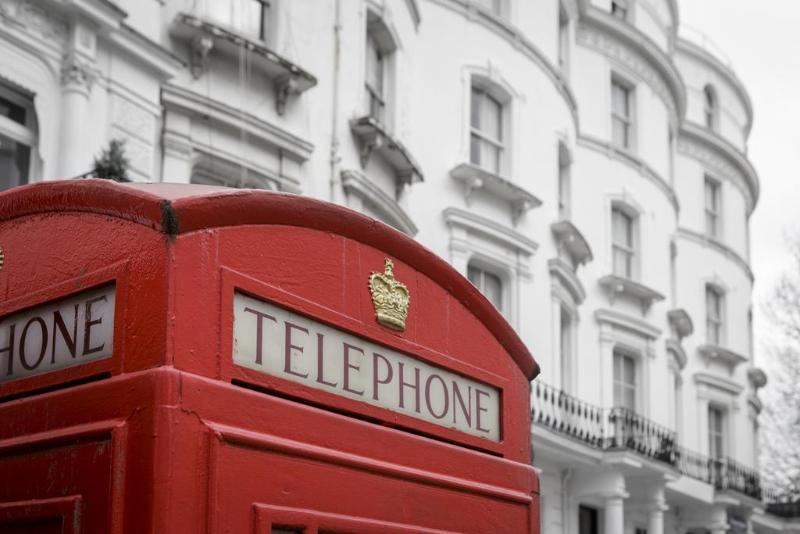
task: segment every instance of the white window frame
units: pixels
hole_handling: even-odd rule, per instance
[[[244,36],[263,41],[267,41],[270,37],[271,23],[271,18],[274,0],[205,0],[206,4],[206,11],[208,18]],[[249,17],[246,8],[247,5],[254,5],[259,4],[259,27],[258,32],[254,33],[245,26],[249,23]],[[228,8],[228,14],[224,17],[219,16],[208,8],[212,6],[223,9]]]
[[[367,8],[366,25],[364,33],[363,73],[364,79],[364,105],[365,115],[371,117],[386,128],[391,130],[393,123],[395,90],[395,57],[399,47],[397,39],[381,15],[374,10]],[[376,51],[380,59],[379,74],[380,88],[371,86],[368,70],[369,66],[368,56],[372,48]],[[380,111],[376,112],[373,105],[377,100]]]
[[[711,459],[721,461],[728,455],[728,434],[727,429],[728,411],[726,408],[715,403],[709,403],[707,416],[708,422],[708,454]],[[719,415],[719,421],[720,425],[719,429],[714,428],[714,419],[711,415],[715,413]],[[719,450],[716,450],[717,438],[718,440]]]
[[[25,113],[25,125],[4,116],[0,116],[0,134],[18,143],[26,145],[29,149],[28,174],[22,182],[15,185],[24,185],[34,181],[34,177],[37,173],[36,164],[38,151],[37,118],[32,96],[23,95],[16,91],[0,84],[0,97],[24,109]]]
[[[704,293],[706,318],[706,343],[710,345],[719,346],[723,346],[725,342],[725,335],[726,333],[725,294],[723,290],[714,284],[706,284]],[[709,294],[713,295],[718,306],[717,317],[713,316],[709,307]],[[712,331],[716,333],[712,336]]]
[[[569,150],[564,142],[559,142],[558,151],[558,180],[557,185],[558,207],[558,220],[569,220],[571,213],[571,157]]]
[[[626,408],[632,412],[639,413],[642,411],[639,406],[641,385],[639,358],[629,351],[616,346],[612,352],[613,407]],[[624,366],[626,362],[629,362],[633,369],[633,383],[627,383],[624,380]],[[627,406],[622,402],[625,397],[623,390],[628,390],[633,392],[633,406]],[[622,366],[618,366],[618,361],[622,363]]]
[[[507,127],[506,120],[505,104],[494,94],[480,85],[473,84],[470,90],[470,163],[499,176],[504,174],[505,162],[507,157],[506,134]],[[472,118],[475,113],[473,107],[477,104],[479,108],[478,117],[482,108],[488,102],[498,107],[498,114],[500,139],[493,137],[473,124]],[[483,150],[479,150],[478,162],[473,160],[472,145],[473,138],[477,138],[481,149],[485,143],[498,152],[496,168],[490,168],[483,162],[479,160]]]
[[[638,279],[639,243],[639,221],[638,213],[623,204],[617,203],[612,203],[611,212],[611,271],[614,275],[633,280]],[[618,241],[615,232],[615,213],[618,213],[630,222],[630,243],[625,243]],[[616,258],[618,253],[626,256],[628,268],[626,273],[622,273],[618,272]]]
[[[626,150],[631,152],[635,151],[636,145],[636,122],[635,124],[636,115],[635,111],[636,107],[635,84],[623,78],[614,72],[611,77],[610,90],[610,121],[611,129],[610,134],[611,144],[619,149]],[[626,102],[627,108],[624,113],[616,111],[614,102],[615,100],[614,95],[616,86],[624,91],[626,96]],[[615,131],[614,127],[615,121],[619,121],[623,123],[624,129],[624,139],[620,140],[615,138]]]
[[[486,261],[476,257],[472,257],[468,263],[466,276],[475,286],[504,316],[506,312],[508,298],[506,294],[508,285],[508,278],[506,274],[500,270],[492,267]],[[486,277],[491,277],[496,279],[499,285],[499,302],[494,301],[491,296],[486,293]],[[476,277],[472,276],[474,272]]]
[[[717,240],[721,239],[722,231],[722,217],[723,213],[722,196],[722,182],[706,175],[703,182],[704,221],[705,229],[705,235]],[[710,187],[712,191],[712,205],[709,204],[709,200],[708,191]]]

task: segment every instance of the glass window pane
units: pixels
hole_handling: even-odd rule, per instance
[[[481,139],[476,135],[472,133],[470,143],[470,162],[476,165],[481,165]]]
[[[482,95],[480,91],[474,88],[473,88],[471,92],[471,118],[470,123],[473,128],[480,130],[481,124],[481,107]]]
[[[612,109],[614,113],[622,117],[628,117],[628,101],[629,93],[628,89],[615,82],[612,85]]]
[[[484,272],[484,294],[498,309],[502,309],[502,283],[499,277],[489,272]]]
[[[502,139],[501,128],[501,105],[497,100],[484,93],[482,100],[481,113],[481,131],[489,137],[498,141]]]
[[[480,289],[481,287],[481,275],[482,271],[474,266],[470,265],[468,268],[468,272],[467,276],[471,283]]]
[[[31,156],[30,147],[29,147],[10,138],[0,135],[0,190],[3,190],[27,183],[29,179],[29,171]]]
[[[481,153],[481,157],[482,167],[487,170],[496,174],[500,174],[500,149],[494,145],[486,141],[482,141],[481,144],[482,148]]]
[[[26,123],[26,111],[24,107],[19,105],[0,96],[0,116],[4,116],[17,123],[23,125]]]

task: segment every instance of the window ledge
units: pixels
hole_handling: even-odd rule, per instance
[[[520,217],[529,210],[537,207],[542,204],[541,200],[523,188],[495,174],[469,163],[464,163],[457,166],[450,171],[450,176],[465,185],[465,199],[468,205],[471,203],[472,195],[476,190],[482,190],[493,196],[509,203],[512,210],[512,220],[515,225]]]
[[[350,122],[351,129],[362,145],[360,157],[362,168],[365,168],[373,152],[379,154],[394,170],[399,187],[424,180],[421,170],[409,151],[401,142],[388,132],[382,124],[372,117],[365,116],[360,118],[354,119]]]
[[[556,239],[559,248],[563,247],[570,255],[575,265],[582,265],[592,260],[593,256],[588,242],[574,224],[570,221],[566,220],[562,220],[551,224],[551,230]]]
[[[728,368],[730,374],[741,363],[748,361],[747,357],[731,350],[717,345],[704,344],[698,347],[698,351],[705,359],[707,364],[713,361],[720,361],[729,367]]]
[[[693,323],[691,317],[685,309],[672,309],[667,312],[668,320],[678,341],[679,341],[693,333]]]
[[[613,304],[617,296],[622,295],[640,301],[642,308],[642,313],[646,314],[649,309],[654,302],[664,300],[665,297],[660,293],[642,284],[626,278],[611,274],[599,278],[598,283],[607,290],[610,303]]]
[[[175,18],[171,32],[173,36],[188,42],[190,46],[190,66],[193,77],[198,79],[208,68],[208,57],[214,49],[225,55],[237,57],[242,47],[253,53],[254,65],[274,81],[276,96],[276,110],[282,115],[289,97],[298,95],[316,85],[317,81],[315,77],[291,61],[277,54],[266,46],[261,41],[241,34],[218,24],[187,13],[179,13]]]
[[[356,195],[372,204],[382,216],[383,221],[408,235],[413,236],[417,233],[418,229],[412,220],[400,206],[397,202],[359,172],[354,170],[345,170],[341,173],[343,189],[348,193]]]

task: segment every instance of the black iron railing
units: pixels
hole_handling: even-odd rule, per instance
[[[619,407],[608,409],[602,409],[541,382],[534,382],[532,388],[533,403],[532,416],[534,423],[547,427],[600,449],[627,449],[647,457],[673,466],[682,474],[713,485],[720,490],[731,490],[765,502],[769,512],[782,517],[800,517],[800,497],[789,498],[781,497],[762,488],[759,471],[748,468],[729,458],[717,459],[691,451],[677,445],[675,432],[644,417],[631,410]]]
[[[534,422],[545,426],[596,447],[604,448],[604,429],[605,423],[602,409],[580,400],[575,397],[546,384],[541,382],[534,382],[532,387],[533,403],[532,417]]]

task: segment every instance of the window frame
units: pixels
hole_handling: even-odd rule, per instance
[[[726,331],[725,326],[726,321],[725,310],[725,294],[723,290],[714,284],[705,284],[705,301],[706,337],[706,343],[715,346],[723,346],[725,341],[725,335]],[[711,294],[715,300],[717,310],[716,317],[712,316],[709,306],[709,297]],[[716,335],[711,335],[712,330]]]
[[[610,87],[610,108],[611,128],[610,137],[611,143],[614,147],[631,152],[635,151],[637,143],[635,138],[636,132],[636,126],[635,122],[636,116],[635,110],[636,106],[635,90],[636,84],[620,76],[616,73],[612,73]],[[625,92],[626,102],[626,111],[624,115],[618,112],[615,107],[615,89],[617,87]],[[614,125],[616,120],[622,122],[624,129],[624,139],[622,143],[616,138]]]
[[[8,138],[17,144],[21,144],[27,147],[28,151],[27,174],[20,182],[10,187],[28,184],[33,182],[33,176],[37,173],[36,168],[38,149],[38,122],[33,95],[24,94],[0,82],[0,97],[23,109],[25,113],[24,124],[0,114],[0,135]]]
[[[507,149],[507,143],[506,104],[495,94],[487,88],[473,82],[470,87],[469,124],[469,159],[470,163],[477,166],[486,171],[501,177],[506,167]],[[473,124],[473,119],[476,115],[474,108],[476,100],[476,94],[479,102],[477,116],[482,116],[484,102],[489,101],[497,106],[499,126],[498,124],[499,139],[493,137]],[[495,169],[490,168],[480,161],[483,151],[479,149],[478,154],[478,161],[474,161],[472,148],[473,138],[477,138],[481,149],[485,142],[497,151],[497,165]]]
[[[206,0],[206,7],[204,11],[209,19],[215,22],[233,30],[241,35],[264,42],[268,40],[268,29],[270,29],[270,17],[273,0],[228,0],[224,2],[217,0]],[[255,34],[247,27],[243,19],[247,14],[247,6],[258,4],[260,14],[257,34]],[[209,4],[214,5],[218,8],[228,8],[230,14],[233,10],[234,6],[238,7],[236,16],[220,17],[215,12],[208,10]]]
[[[558,67],[563,77],[569,79],[570,53],[570,16],[562,0],[559,4],[558,11],[557,53]]]
[[[638,280],[638,259],[639,255],[638,222],[638,213],[623,205],[618,203],[613,203],[611,207],[611,271],[614,275],[631,280]],[[617,241],[615,218],[617,212],[630,223],[628,228],[630,236],[630,243],[621,243]],[[618,272],[616,259],[618,251],[626,256],[627,273],[622,273]]]
[[[395,57],[399,48],[398,39],[384,20],[383,15],[368,6],[366,12],[363,43],[364,49],[362,57],[364,62],[362,70],[363,81],[364,115],[372,118],[388,130],[392,129],[394,123],[395,77],[396,64]],[[372,47],[380,57],[380,89],[373,87],[370,83],[368,56]],[[373,97],[380,103],[380,114],[373,113]],[[370,43],[374,44],[370,48]]]
[[[615,346],[612,352],[612,367],[613,403],[614,407],[619,407],[627,409],[633,412],[638,412],[640,401],[639,397],[641,380],[639,374],[639,358],[629,351]],[[625,382],[624,364],[629,363],[632,369],[632,383]],[[632,406],[625,405],[625,393],[632,393]],[[624,365],[618,366],[618,361]]]
[[[721,239],[722,229],[722,182],[706,174],[703,181],[704,227],[705,235],[717,240]],[[709,198],[708,193],[709,189],[713,190],[711,195],[713,206],[709,206]]]
[[[501,314],[506,315],[508,306],[506,293],[507,291],[507,280],[505,275],[500,271],[489,266],[484,262],[472,257],[467,264],[467,268],[466,277],[481,293],[487,300],[493,304]],[[486,292],[485,279],[487,275],[496,279],[499,285],[499,292],[498,294],[499,302],[495,302]],[[473,270],[478,272],[480,279],[478,284],[474,282],[471,272]]]
[[[727,430],[727,408],[713,403],[708,404],[708,411],[707,415],[708,421],[707,435],[708,439],[708,454],[711,459],[718,462],[723,460],[728,455]],[[713,428],[716,426],[712,414],[718,415],[719,429]]]
[[[557,198],[558,220],[568,220],[571,215],[571,168],[572,164],[571,157],[569,150],[564,142],[559,141],[558,150],[558,166],[557,189]]]

